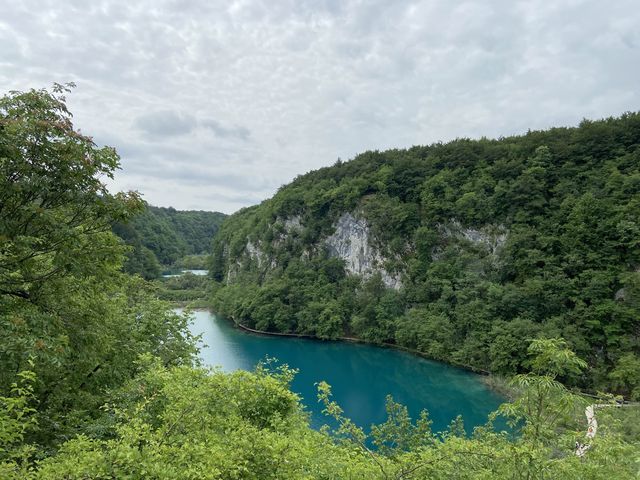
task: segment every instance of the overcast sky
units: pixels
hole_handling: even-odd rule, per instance
[[[77,87],[68,99],[78,127],[99,143],[117,147],[123,162],[113,189],[139,191],[154,205],[230,212],[262,201],[299,174],[349,158],[364,150],[406,147],[462,137],[503,136],[551,126],[576,125],[583,118],[599,118],[640,109],[640,5],[637,0],[440,1],[262,0],[223,1],[209,0],[130,0],[124,1],[0,0],[0,90],[48,87],[54,82],[77,82]]]

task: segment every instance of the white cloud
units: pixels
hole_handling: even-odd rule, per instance
[[[75,81],[79,86],[69,99],[77,126],[100,142],[115,146],[122,153],[122,167],[113,188],[136,188],[153,204],[231,212],[270,196],[280,185],[309,170],[334,163],[337,157],[345,159],[365,150],[405,147],[458,137],[501,136],[556,125],[573,125],[584,117],[597,118],[640,109],[640,32],[640,12],[634,0],[600,1],[385,1],[380,0],[270,1],[84,1],[0,0],[0,87],[4,90],[49,86],[53,82]]]

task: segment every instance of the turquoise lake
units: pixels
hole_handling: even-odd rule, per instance
[[[229,372],[239,369],[252,370],[261,359],[273,357],[299,371],[291,388],[302,397],[302,401],[311,415],[311,424],[315,429],[329,422],[317,400],[315,383],[324,380],[332,386],[333,397],[356,424],[368,431],[370,424],[383,422],[386,418],[385,399],[389,393],[397,401],[407,406],[412,418],[416,419],[422,409],[427,409],[433,422],[432,430],[443,431],[457,415],[462,414],[468,433],[476,426],[486,423],[487,415],[503,403],[503,398],[485,386],[480,376],[445,364],[421,358],[401,351],[361,344],[293,338],[265,336],[247,333],[234,327],[230,322],[206,311],[194,311],[190,329],[195,334],[202,334],[201,358],[207,366],[218,366]]]

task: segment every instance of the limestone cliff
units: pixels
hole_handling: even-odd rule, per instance
[[[344,260],[346,269],[349,273],[361,276],[364,280],[379,272],[384,283],[388,288],[399,290],[402,285],[400,276],[389,273],[384,267],[385,259],[379,250],[372,245],[369,225],[364,218],[358,218],[350,213],[344,213],[335,224],[335,232],[323,242],[328,246],[330,255]]]

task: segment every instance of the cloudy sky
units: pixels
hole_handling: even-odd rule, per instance
[[[524,1],[386,0],[129,0],[125,1],[75,0],[0,0],[0,90],[38,88],[71,81],[78,85],[68,99],[78,127],[101,144],[116,146],[123,163],[113,189],[138,189],[149,203],[185,209],[219,210],[228,213],[263,200],[299,174],[349,158],[364,150],[404,147],[460,137],[503,136],[556,125],[575,125],[583,118],[598,118],[640,109],[640,7],[637,0],[528,0]]]

